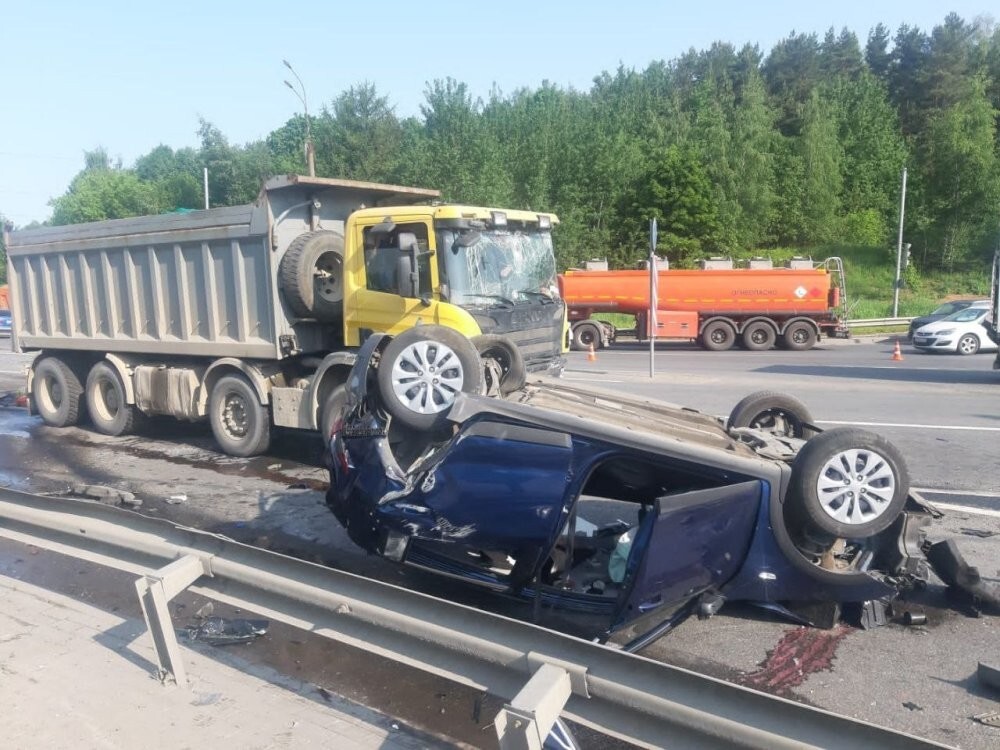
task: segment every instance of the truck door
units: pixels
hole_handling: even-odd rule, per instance
[[[438,288],[437,267],[432,261],[432,254],[436,251],[433,232],[425,221],[399,222],[390,232],[372,231],[377,221],[366,224],[359,223],[354,229],[353,246],[360,249],[359,256],[349,262],[356,291],[345,302],[345,339],[348,344],[358,345],[368,332],[376,331],[397,334],[417,324],[417,322],[434,323],[434,290]],[[419,293],[418,297],[405,297],[401,295],[401,284],[398,276],[399,260],[401,256],[401,234],[404,242],[407,234],[416,238],[418,249],[417,270],[419,278]],[[425,305],[419,298],[431,300],[431,305]]]

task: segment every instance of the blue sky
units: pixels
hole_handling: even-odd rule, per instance
[[[385,0],[373,3],[174,0],[168,3],[120,2],[116,0],[9,0],[0,6],[0,83],[3,99],[0,121],[0,212],[20,225],[49,218],[48,200],[62,194],[83,163],[83,152],[101,145],[127,165],[162,142],[174,148],[197,145],[198,117],[211,121],[235,144],[259,139],[288,120],[301,106],[282,81],[288,76],[281,58],[290,60],[306,84],[311,110],[316,110],[353,84],[369,80],[394,103],[398,115],[418,115],[426,82],[450,76],[467,83],[474,94],[485,98],[495,83],[504,93],[546,81],[586,91],[595,75],[622,65],[642,69],[652,60],[675,58],[689,48],[704,49],[716,41],[757,43],[764,51],[794,30],[823,34],[829,27],[853,29],[864,44],[869,30],[880,21],[894,31],[902,22],[930,31],[952,9],[968,21],[991,12],[986,0],[891,0],[819,4],[764,0],[669,3],[637,0],[590,2],[501,0],[495,3]]]

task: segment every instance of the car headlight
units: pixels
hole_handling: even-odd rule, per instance
[[[942,330],[938,330],[937,335],[944,336],[953,334],[955,331],[955,329],[946,329]]]

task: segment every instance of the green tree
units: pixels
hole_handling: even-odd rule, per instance
[[[50,202],[53,209],[52,224],[59,225],[122,218],[157,213],[162,210],[161,197],[154,184],[141,181],[132,170],[92,168],[83,171],[75,177],[66,193]]]
[[[628,218],[623,228],[630,234],[625,240],[634,248],[630,261],[644,256],[643,246],[646,241],[648,220],[657,219],[659,234],[659,246],[665,248],[672,259],[682,265],[689,265],[702,254],[715,248],[715,241],[719,231],[718,214],[712,194],[712,186],[698,157],[691,151],[672,145],[657,155],[651,172],[635,185],[632,192]]]

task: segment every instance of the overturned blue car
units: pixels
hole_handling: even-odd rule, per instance
[[[764,392],[746,397],[726,421],[682,407],[569,385],[555,378],[527,381],[516,348],[495,335],[471,341],[443,327],[421,326],[395,337],[372,335],[360,350],[330,434],[328,504],[355,544],[386,558],[549,607],[554,606],[599,621],[604,637],[631,625],[647,629],[630,647],[639,648],[690,614],[711,615],[727,601],[747,601],[767,606],[808,622],[811,603],[884,603],[927,575],[921,531],[934,512],[909,490],[906,466],[895,447],[878,435],[856,428],[817,429],[803,404],[783,394]]]

